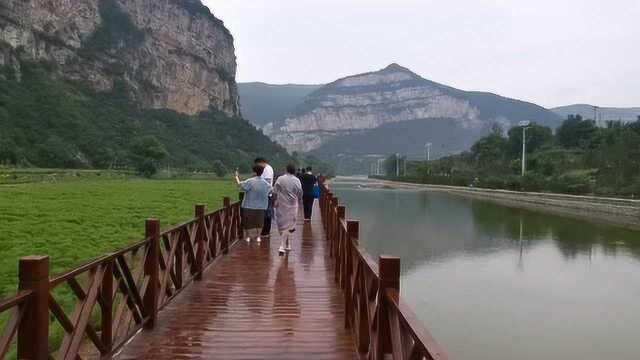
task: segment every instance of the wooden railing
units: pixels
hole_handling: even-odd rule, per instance
[[[400,258],[381,255],[377,264],[359,244],[359,222],[346,219],[346,207],[339,204],[338,199],[324,184],[321,190],[320,204],[322,219],[326,230],[331,256],[334,260],[335,282],[342,289],[345,300],[345,326],[353,332],[360,357],[368,359],[383,359],[389,356],[395,360],[412,360],[416,359],[437,360],[449,359],[446,352],[437,344],[429,332],[400,297]]]
[[[0,359],[4,359],[14,346],[18,358],[38,360],[53,358],[57,359],[110,358],[142,328],[150,329],[155,326],[159,309],[163,308],[191,281],[200,279],[205,268],[213,262],[220,254],[227,253],[232,242],[240,237],[240,203],[231,204],[230,199],[224,198],[224,208],[207,214],[205,205],[195,205],[195,219],[163,232],[157,219],[147,219],[146,224],[146,235],[145,239],[117,252],[104,256],[54,278],[49,277],[49,258],[45,256],[24,257],[19,260],[19,294],[0,302],[0,315],[11,313],[0,338]],[[59,347],[51,341],[51,315],[64,331]],[[75,304],[61,304],[60,294],[72,293],[75,298]],[[71,308],[73,312],[69,314],[64,310]]]

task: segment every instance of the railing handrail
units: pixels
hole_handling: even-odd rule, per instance
[[[357,221],[346,220],[346,207],[339,205],[338,200],[325,184],[321,184],[320,208],[323,222],[327,232],[327,239],[330,243],[330,255],[334,260],[335,280],[344,291],[346,312],[345,326],[352,329],[356,339],[358,351],[361,357],[371,359],[381,359],[390,354],[394,360],[416,358],[420,359],[447,360],[448,356],[442,347],[434,340],[433,336],[401,298],[399,290],[400,280],[400,258],[381,256],[378,265],[364,248],[359,245],[359,227]]]
[[[403,321],[407,324],[407,328],[418,341],[417,344],[420,344],[429,355],[435,360],[446,359],[446,353],[443,348],[439,345],[411,308],[407,305],[401,297],[398,291],[394,289],[386,289],[385,295],[390,304],[393,305],[402,318]]]
[[[10,297],[4,299],[0,301],[0,313],[4,312],[12,308],[20,305],[26,302],[33,293],[31,290],[24,290],[26,291],[21,291]]]
[[[103,358],[110,356],[130,340],[141,327],[153,328],[158,311],[165,306],[192,281],[200,279],[204,270],[221,254],[226,254],[233,242],[240,237],[240,202],[231,203],[230,198],[224,197],[224,207],[207,213],[205,205],[195,205],[195,218],[160,232],[158,219],[147,219],[145,238],[123,248],[96,258],[53,277],[49,276],[49,258],[44,255],[20,258],[20,292],[6,299],[0,299],[0,314],[16,308],[14,315],[0,332],[0,360],[4,358],[13,342],[17,341],[17,357],[38,360],[49,358],[49,322],[51,314],[61,324],[66,334],[60,349],[56,350],[58,358],[71,359],[76,357],[85,336],[92,342]],[[72,317],[67,316],[51,291],[66,283],[77,299],[76,308]],[[101,314],[101,331],[94,329],[89,321],[98,303]],[[77,277],[86,275],[86,282],[78,281]]]

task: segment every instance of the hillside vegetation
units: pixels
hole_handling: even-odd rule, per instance
[[[134,168],[146,174],[155,172],[158,167],[169,165],[180,168],[199,170],[213,169],[214,164],[228,172],[237,166],[245,172],[255,156],[261,155],[271,159],[278,166],[292,159],[284,149],[270,140],[248,122],[240,118],[232,118],[216,111],[204,112],[196,116],[189,116],[166,110],[149,110],[140,108],[134,100],[129,98],[124,83],[117,83],[111,92],[94,92],[81,84],[64,81],[52,76],[50,65],[22,62],[20,77],[9,67],[1,68],[3,81],[0,81],[0,163],[25,167],[72,168]]]
[[[404,159],[388,158],[385,164],[387,174],[395,175],[398,162],[402,180],[426,183],[533,191],[546,191],[575,194],[591,194],[607,196],[621,196],[635,198],[640,196],[640,123],[608,122],[607,127],[598,127],[593,120],[585,120],[579,115],[570,115],[554,133],[550,128],[535,124],[526,129],[526,175],[521,177],[522,127],[513,127],[505,135],[498,126],[488,135],[478,140],[468,151],[429,162],[408,162],[404,174]]]

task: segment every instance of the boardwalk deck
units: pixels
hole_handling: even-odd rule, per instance
[[[278,257],[279,238],[274,235],[270,241],[264,239],[261,244],[238,241],[228,254],[212,265],[203,275],[202,281],[194,283],[184,291],[160,313],[156,330],[142,332],[129,343],[116,359],[192,359],[196,358],[217,359],[357,359],[351,331],[344,329],[344,299],[335,282],[324,231],[318,209],[312,224],[298,224],[292,251],[287,257]]]

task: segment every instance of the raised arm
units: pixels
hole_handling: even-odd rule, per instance
[[[235,170],[234,175],[236,176],[234,177],[237,185],[240,186],[241,182],[239,175],[238,170]]]

